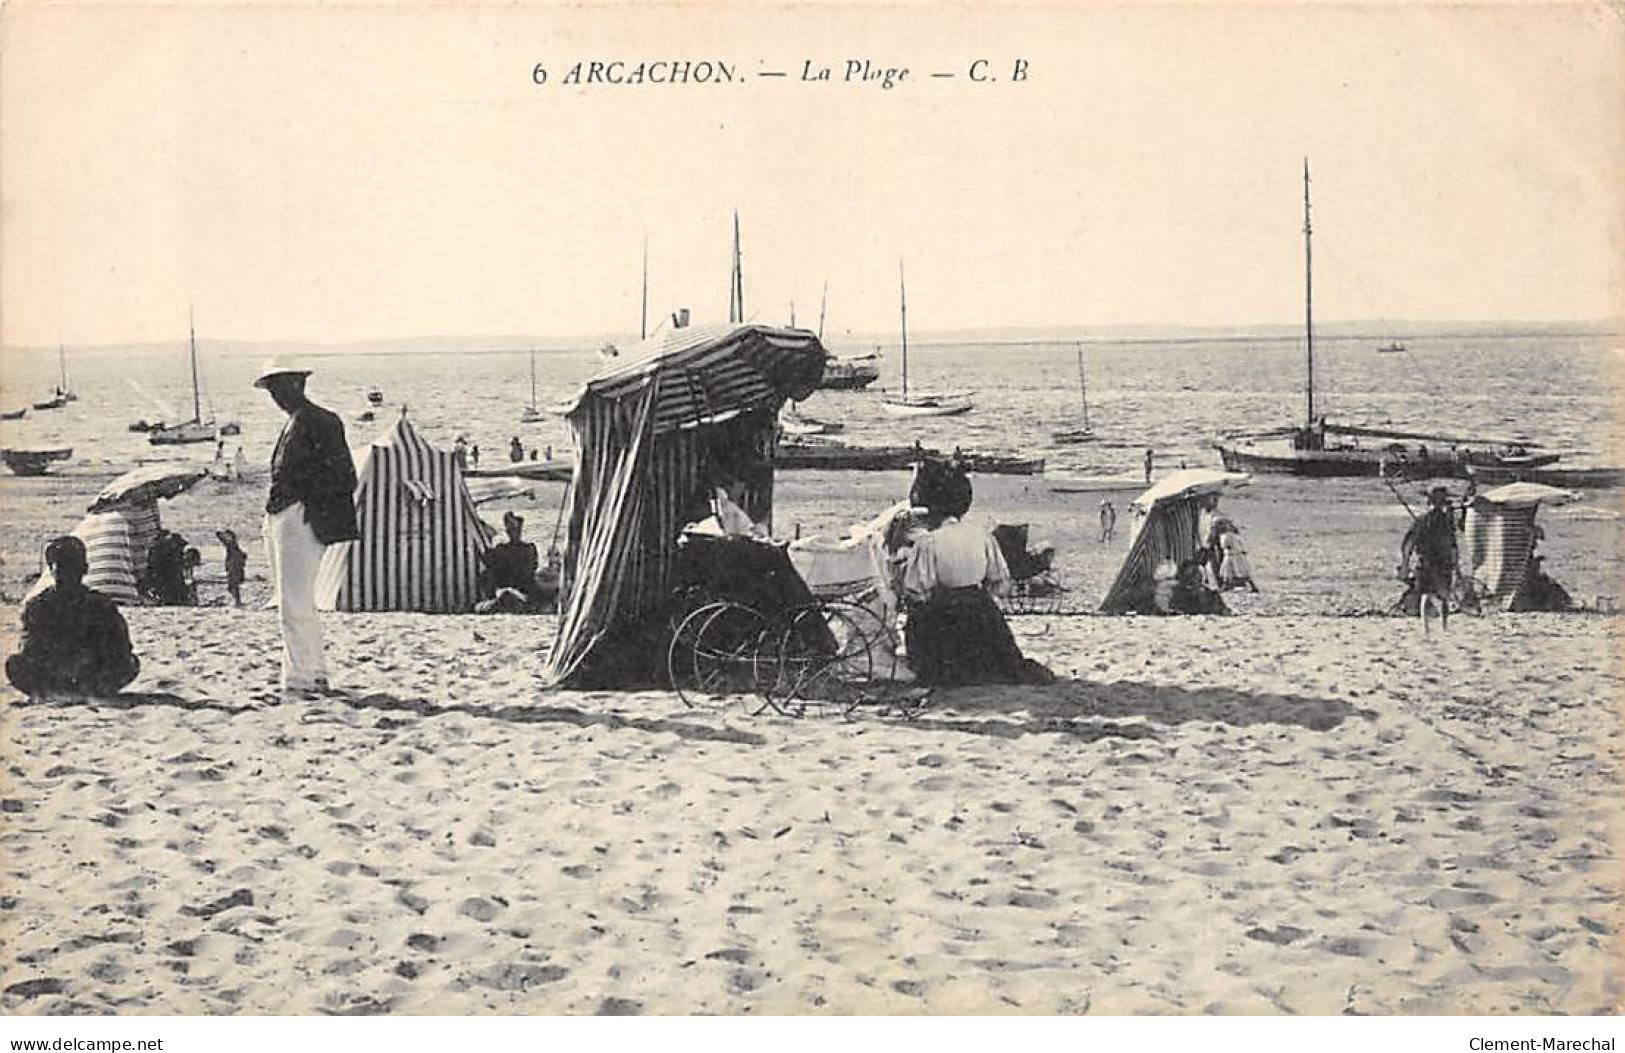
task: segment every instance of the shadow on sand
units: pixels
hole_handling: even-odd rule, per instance
[[[906,717],[871,717],[904,727],[1006,738],[1035,734],[1059,734],[1082,740],[1160,738],[1160,728],[1195,722],[1240,727],[1271,724],[1324,732],[1365,711],[1341,700],[1213,688],[1190,688],[1123,681],[1104,683],[1064,678],[1046,686],[995,685],[936,690],[925,707]],[[665,717],[634,717],[557,704],[482,706],[401,697],[386,692],[334,690],[324,701],[356,712],[378,714],[374,728],[392,729],[422,719],[454,714],[518,724],[550,724],[674,735],[685,740],[756,746],[768,744],[767,736],[733,727]],[[235,715],[256,710],[160,692],[131,692],[109,697],[44,697],[16,703],[22,706],[45,707],[79,706],[130,709],[157,705]],[[870,715],[860,709],[855,716],[863,720]],[[321,719],[314,710],[306,718]]]

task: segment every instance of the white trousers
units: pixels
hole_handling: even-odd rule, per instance
[[[327,679],[323,648],[323,627],[315,605],[316,577],[325,547],[306,521],[304,505],[296,504],[277,513],[265,515],[263,530],[269,566],[277,597],[283,644],[281,671],[282,686],[287,690],[308,690]]]

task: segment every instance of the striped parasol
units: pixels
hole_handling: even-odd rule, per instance
[[[192,466],[160,465],[148,465],[129,471],[115,479],[102,489],[88,510],[93,513],[149,505],[160,499],[168,499],[186,491],[208,474],[203,468]]]

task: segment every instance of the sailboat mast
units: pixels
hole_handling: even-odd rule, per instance
[[[827,305],[827,279],[824,283],[821,298],[818,328],[817,333],[818,338],[821,343],[825,317],[825,309]]]
[[[193,311],[189,306],[189,338],[191,375],[193,391],[194,411],[193,422],[202,424],[201,414],[195,338],[195,325]]]
[[[536,406],[536,379],[535,356],[534,346],[532,345],[529,350],[530,396],[530,405],[533,410]]]
[[[642,266],[642,290],[640,324],[640,340],[647,339],[648,277],[648,239],[646,234],[644,240]]]
[[[899,260],[901,338],[902,376],[902,394],[906,400],[908,392],[908,352],[906,320],[907,316],[906,301],[906,286],[903,261]]]
[[[1308,162],[1305,156],[1303,173],[1304,187],[1304,223],[1303,227],[1305,256],[1305,323],[1306,345],[1306,401],[1307,413],[1306,426],[1313,429],[1315,422],[1314,358],[1314,339],[1312,317],[1312,273],[1310,191],[1310,174]]]
[[[59,342],[59,363],[61,378],[60,390],[64,393],[68,391],[68,380],[65,362],[65,346]]]
[[[741,251],[739,217],[736,209],[733,217],[734,233],[733,248],[733,262],[730,292],[730,323],[743,323],[745,316],[743,293]]]
[[[1087,390],[1083,354],[1080,343],[1077,348],[1078,365],[1083,418],[1083,427],[1085,431],[1089,431],[1089,422],[1087,396]]]

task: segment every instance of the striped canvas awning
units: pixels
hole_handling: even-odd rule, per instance
[[[658,435],[682,428],[714,423],[765,404],[809,395],[821,380],[827,353],[812,331],[752,324],[738,325],[721,324],[668,330],[641,342],[590,380],[563,412],[573,417],[592,400],[618,401],[654,385],[652,432]]]
[[[613,665],[633,646],[614,637],[670,602],[679,533],[698,502],[710,493],[719,450],[735,463],[771,467],[779,407],[786,398],[805,398],[822,378],[826,354],[810,331],[750,324],[676,329],[646,341],[596,375],[564,410],[576,438],[574,472],[565,515],[567,526],[557,635],[544,676],[554,684],[572,679],[593,652]],[[743,474],[728,492],[754,521],[771,521],[772,477],[770,472]]]

